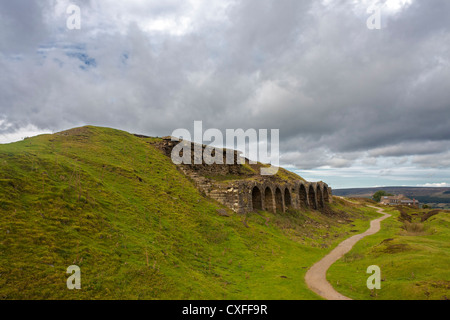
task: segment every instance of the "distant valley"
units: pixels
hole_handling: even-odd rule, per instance
[[[400,187],[392,186],[390,187],[359,188],[339,189],[333,189],[333,194],[338,196],[371,198],[376,191],[382,190],[395,195],[402,194],[410,198],[414,198],[423,204],[427,204],[436,208],[443,208],[447,209],[450,208],[450,187]]]

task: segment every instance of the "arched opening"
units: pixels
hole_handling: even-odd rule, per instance
[[[316,191],[316,195],[319,208],[324,208],[324,203],[323,198],[322,191],[319,185],[317,185]]]
[[[260,189],[256,186],[255,186],[252,191],[252,208],[254,211],[258,210],[262,210],[262,199]]]
[[[265,208],[266,211],[275,212],[275,210],[273,200],[273,195],[272,190],[268,187],[266,187],[265,192],[264,202]]]
[[[276,213],[277,212],[283,212],[283,201],[282,194],[280,188],[277,187],[275,193]]]
[[[292,208],[292,205],[291,194],[289,190],[289,188],[285,188],[285,193],[284,197],[285,203],[285,208],[288,209]]]
[[[323,193],[324,201],[325,203],[329,203],[330,202],[329,200],[329,196],[328,187],[324,187]]]
[[[300,184],[299,191],[299,206],[302,207],[306,207],[307,205],[307,194],[306,187],[302,184]]]
[[[311,184],[309,187],[308,193],[308,197],[309,203],[311,208],[315,210],[317,209],[316,201],[316,197],[315,190]]]

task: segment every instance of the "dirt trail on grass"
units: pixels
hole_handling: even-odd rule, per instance
[[[351,299],[337,292],[326,279],[326,275],[327,271],[331,265],[352,249],[357,242],[367,236],[377,233],[380,229],[380,222],[392,216],[388,214],[379,208],[370,206],[368,206],[379,210],[377,211],[383,215],[383,217],[370,221],[370,227],[366,232],[350,237],[342,242],[326,256],[310,268],[305,275],[305,279],[306,283],[310,289],[322,297],[329,300],[351,300]]]

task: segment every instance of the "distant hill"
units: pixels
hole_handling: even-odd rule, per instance
[[[429,204],[435,207],[444,207],[446,208],[450,206],[450,188],[446,187],[400,187],[393,186],[389,187],[363,188],[335,189],[333,189],[333,194],[338,196],[371,198],[376,191],[382,190],[395,195],[402,194],[410,198],[414,198],[422,203]]]

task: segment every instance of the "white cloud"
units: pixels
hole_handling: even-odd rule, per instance
[[[393,12],[397,12],[409,6],[414,1],[412,0],[387,0],[385,3],[386,8],[390,11]]]
[[[450,183],[443,182],[441,183],[426,183],[421,185],[417,185],[417,186],[426,187],[450,187]]]
[[[25,138],[30,137],[36,136],[36,135],[52,133],[50,130],[44,130],[40,129],[35,126],[30,124],[13,132],[4,133],[0,133],[0,144],[3,144],[10,143],[22,140]]]

